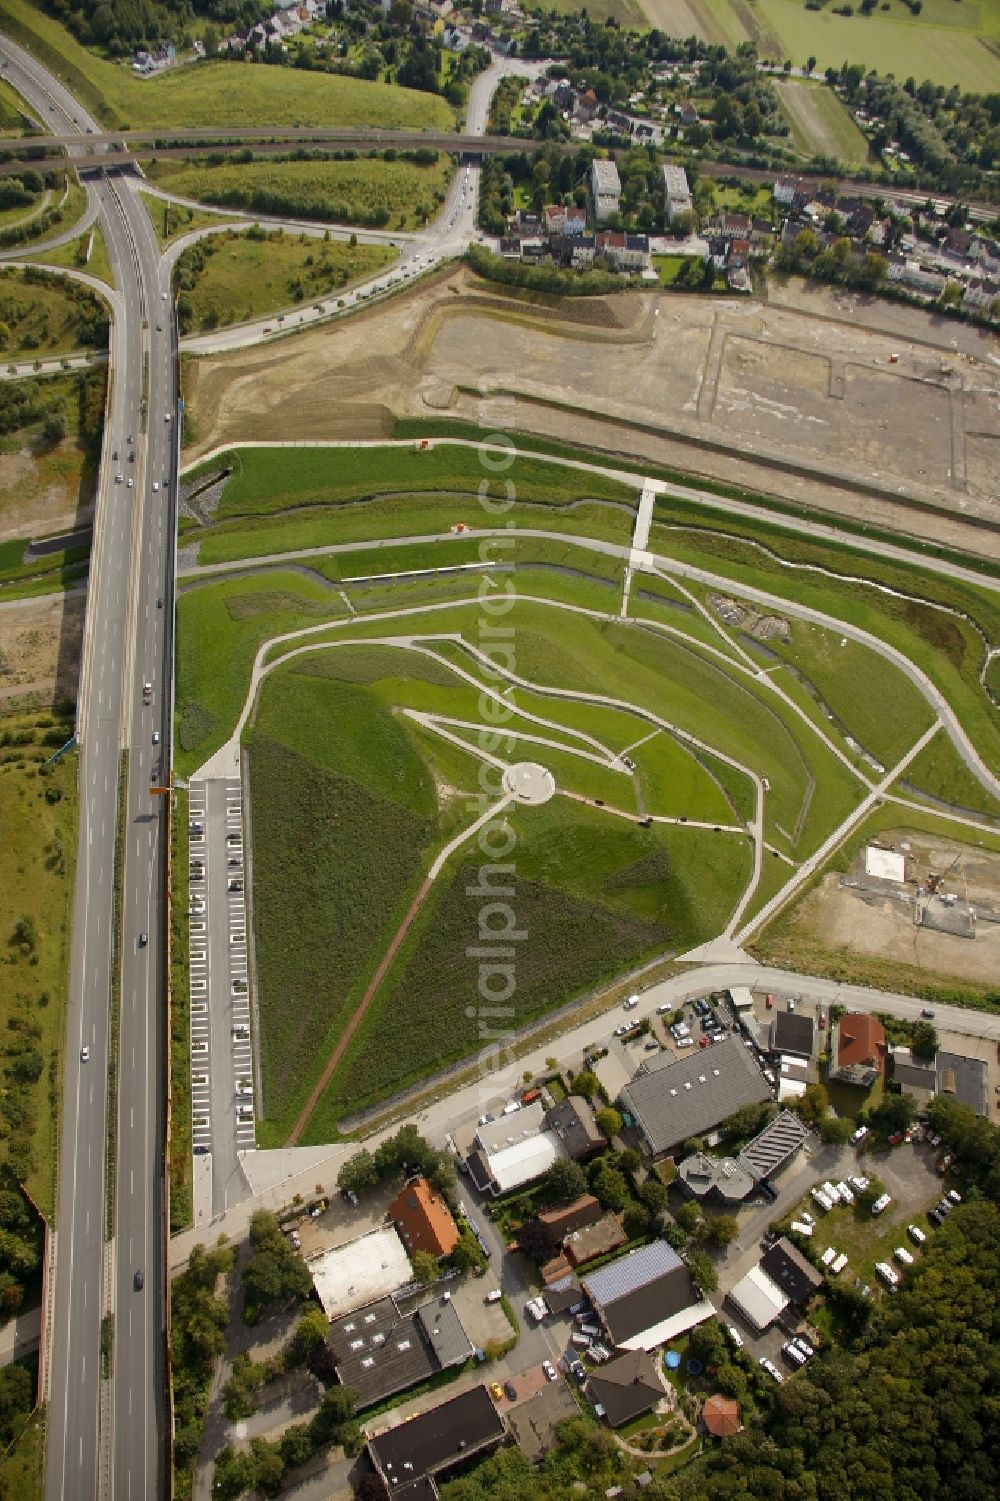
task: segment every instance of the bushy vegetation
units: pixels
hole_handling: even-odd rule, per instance
[[[69,755],[51,769],[44,763],[71,735],[70,721],[54,715],[37,715],[9,721],[0,736],[0,940],[5,951],[0,978],[0,1163],[10,1185],[23,1182],[43,1214],[53,1214],[69,938],[69,918],[77,831],[76,758]],[[36,1248],[31,1256],[16,1249],[15,1261],[29,1278],[38,1267],[38,1245],[34,1229],[25,1237]]]
[[[207,157],[196,162],[163,160],[151,164],[149,177],[173,193],[249,213],[362,225],[374,228],[407,228],[425,224],[443,204],[452,163],[430,147],[409,150],[362,153],[348,149],[329,154],[301,151],[286,159],[269,154],[256,161],[251,150],[231,156]]]
[[[629,284],[628,278],[618,274],[597,270],[579,272],[551,266],[533,266],[505,259],[480,245],[471,244],[466,254],[467,263],[475,273],[487,280],[555,295],[574,296],[598,296],[626,290]]]
[[[260,1210],[251,1217],[249,1231],[250,1253],[241,1270],[245,1322],[252,1325],[283,1307],[306,1298],[312,1287],[312,1280],[304,1261],[281,1230],[276,1216],[268,1211]]]
[[[172,1370],[175,1429],[173,1448],[175,1495],[183,1501],[191,1496],[195,1465],[215,1363],[225,1350],[228,1313],[227,1296],[219,1294],[219,1280],[231,1272],[235,1258],[232,1248],[221,1245],[209,1251],[200,1243],[192,1249],[187,1268],[171,1282],[171,1309]]]
[[[98,296],[86,286],[39,267],[31,266],[19,270],[0,271],[0,352],[7,359],[33,352],[46,355],[58,354],[84,347],[101,348],[108,342],[108,312]]]
[[[360,1450],[362,1439],[359,1425],[354,1418],[356,1395],[350,1388],[334,1384],[326,1390],[319,1408],[310,1421],[290,1425],[277,1441],[269,1442],[261,1437],[252,1439],[248,1450],[235,1451],[228,1443],[221,1449],[216,1460],[211,1495],[230,1501],[249,1494],[278,1495],[285,1483],[286,1472],[306,1463],[320,1449],[332,1444],[340,1445],[348,1456],[356,1455]]]

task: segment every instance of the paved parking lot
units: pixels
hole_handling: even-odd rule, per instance
[[[196,1155],[211,1154],[211,1205],[199,1202],[209,1191],[208,1181],[196,1174],[196,1220],[218,1213],[249,1192],[236,1155],[255,1147],[253,1077],[241,786],[238,779],[191,783],[189,795],[189,886],[193,1147]]]

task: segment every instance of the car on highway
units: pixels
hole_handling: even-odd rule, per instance
[[[155,494],[159,489],[159,482],[155,481],[152,484],[152,490]]]
[[[156,602],[156,607],[161,610],[163,606],[163,601],[162,597],[157,597]]]
[[[142,1291],[144,1286],[144,1274],[142,1268],[135,1270],[133,1282],[135,1291]]]
[[[160,742],[160,735],[159,731],[153,731],[152,738],[152,744],[157,746]]]
[[[138,945],[141,949],[147,946],[148,938],[148,934],[144,931],[139,932]]]
[[[85,1062],[89,1061],[90,1052],[89,1047],[85,1045],[81,1049],[81,1062]]]
[[[127,481],[127,486],[129,489],[133,488],[134,484],[133,478],[130,475]]]
[[[115,482],[119,484],[124,481],[124,474],[120,471],[115,474]]]

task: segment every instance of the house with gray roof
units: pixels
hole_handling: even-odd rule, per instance
[[[679,1058],[665,1051],[642,1065],[620,1094],[621,1108],[632,1117],[650,1153],[658,1158],[689,1138],[707,1133],[745,1105],[761,1103],[771,1097],[771,1091],[758,1065],[739,1036],[732,1035],[706,1049],[699,1049]]]
[[[592,1303],[608,1342],[614,1347],[627,1350],[650,1350],[682,1334],[714,1314],[714,1307],[701,1297],[694,1285],[686,1265],[666,1241],[656,1240],[581,1278],[582,1285]]]

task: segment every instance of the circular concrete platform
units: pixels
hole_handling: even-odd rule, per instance
[[[521,762],[504,769],[502,780],[504,789],[511,794],[518,802],[529,805],[540,805],[548,801],[555,793],[555,781],[551,771],[537,763]]]

